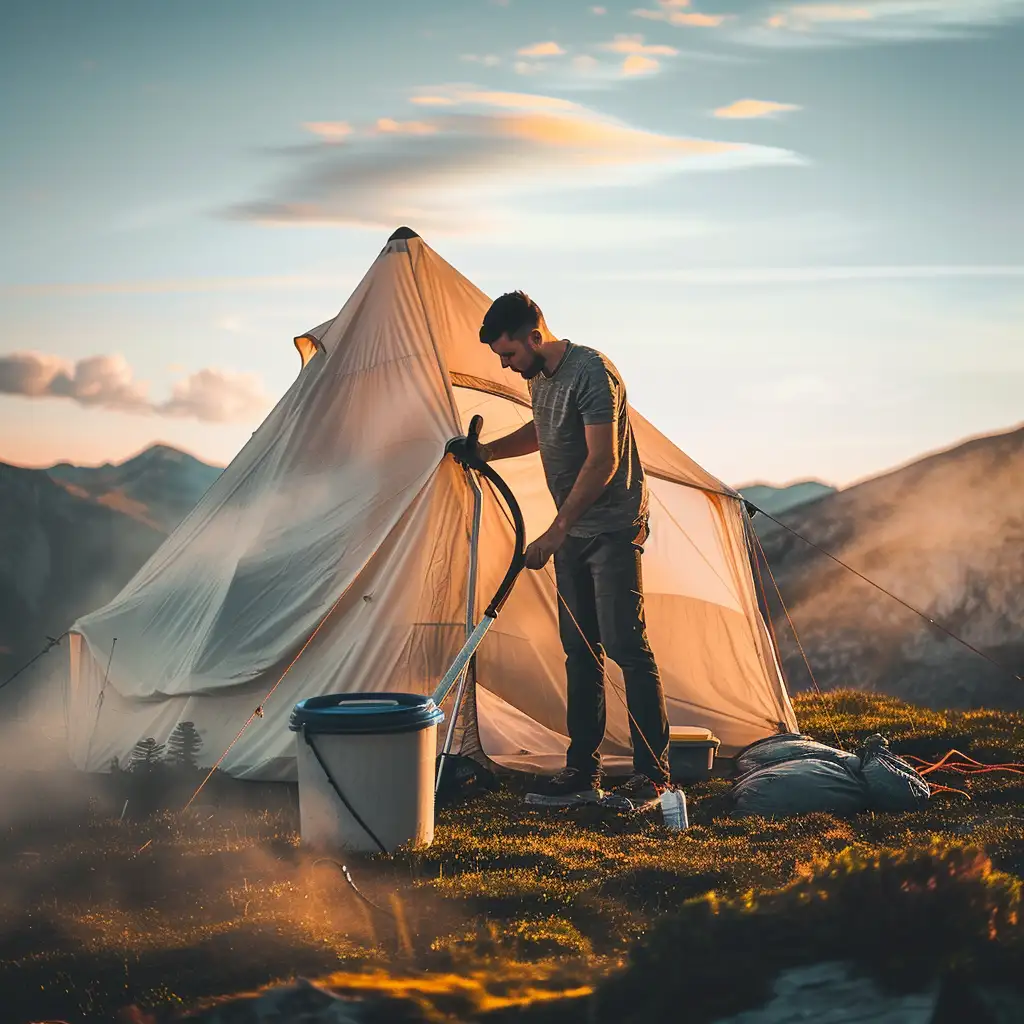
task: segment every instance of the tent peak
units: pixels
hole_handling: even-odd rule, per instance
[[[401,226],[394,231],[389,238],[388,242],[399,240],[404,240],[414,238],[420,238],[417,232],[406,226]]]

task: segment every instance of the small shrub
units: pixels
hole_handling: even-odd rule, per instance
[[[195,771],[198,766],[197,756],[202,744],[201,738],[193,722],[187,721],[178,723],[168,740],[167,762],[175,769],[181,771]]]
[[[137,742],[130,756],[128,770],[137,774],[149,774],[157,769],[164,751],[164,744],[159,744],[152,736]]]

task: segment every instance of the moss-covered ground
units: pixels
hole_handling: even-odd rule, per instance
[[[388,856],[349,858],[346,865],[365,900],[346,883],[339,863],[317,859],[299,847],[293,810],[196,809],[121,820],[103,805],[76,816],[38,815],[7,826],[0,854],[0,989],[4,994],[4,1021],[103,1021],[131,1003],[156,1017],[290,978],[331,976],[337,990],[369,992],[389,1008],[381,1018],[419,1020],[648,1020],[684,999],[696,1021],[751,1002],[779,968],[828,956],[851,956],[893,984],[914,984],[935,968],[1024,977],[1019,947],[1018,878],[1024,874],[1024,774],[961,775],[930,776],[962,792],[936,794],[923,812],[896,815],[864,814],[845,820],[820,813],[782,821],[730,818],[727,781],[717,779],[687,789],[691,828],[671,833],[655,818],[611,819],[587,812],[539,812],[525,808],[518,792],[502,787],[440,810],[433,846]],[[795,700],[802,730],[825,742],[853,749],[871,732],[886,734],[895,752],[935,759],[953,747],[985,763],[1024,762],[1024,716],[995,711],[935,712],[874,695],[837,693]]]

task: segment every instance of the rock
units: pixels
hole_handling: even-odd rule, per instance
[[[989,1014],[992,1024],[1018,1024],[1024,1020],[1024,994],[1017,990],[1013,990],[1005,987],[979,987],[976,991],[979,1001]]]
[[[304,979],[299,979],[295,984],[268,989],[252,995],[232,998],[217,1005],[182,1018],[190,1024],[369,1024],[381,1021],[379,1000],[357,1000],[337,996],[327,990]],[[391,1020],[416,1020],[398,1013]]]
[[[819,1024],[931,1024],[938,1000],[939,987],[936,983],[924,992],[905,995],[895,995],[882,992],[872,980],[857,972],[851,964],[840,962],[827,962],[807,967],[801,967],[782,972],[774,982],[772,999],[762,1007],[717,1020],[714,1024],[805,1024],[809,1021]]]

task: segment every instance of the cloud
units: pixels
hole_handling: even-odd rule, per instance
[[[174,384],[171,399],[161,403],[150,401],[147,383],[135,380],[130,364],[119,354],[94,356],[73,362],[47,353],[25,352],[0,356],[0,393],[31,398],[66,398],[83,406],[121,412],[193,418],[208,422],[249,422],[265,410],[269,401],[257,376],[214,369],[203,369]]]
[[[589,54],[582,54],[572,57],[571,66],[575,72],[586,75],[590,74],[601,68],[601,62],[596,58]]]
[[[620,281],[673,282],[700,285],[715,285],[732,286],[744,284],[759,285],[801,284],[836,282],[966,279],[1024,279],[1024,264],[1012,265],[825,265],[782,267],[752,267],[692,268],[659,270],[612,271],[588,275],[590,280]]]
[[[440,106],[478,106],[520,111],[555,112],[574,112],[583,110],[580,104],[562,98],[530,93],[482,90],[455,85],[451,86],[432,87],[424,93],[410,97],[410,102],[417,105]]]
[[[634,9],[631,13],[635,16],[656,21],[662,21],[675,26],[708,27],[718,27],[732,16],[723,14],[709,14],[684,9],[690,7],[690,0],[657,0],[657,7]]]
[[[547,69],[543,63],[536,61],[516,61],[513,66],[514,71],[518,74],[523,75],[535,75],[543,72]]]
[[[872,11],[867,8],[837,3],[829,4],[812,4],[798,5],[789,9],[788,17],[798,21],[811,22],[855,22],[871,20],[874,16]],[[783,14],[781,18],[786,19],[787,15]]]
[[[782,149],[715,140],[658,134],[603,115],[568,100],[538,94],[479,90],[463,84],[425,88],[413,101],[438,111],[423,122],[431,131],[354,133],[344,146],[320,144],[292,151],[290,170],[271,195],[231,209],[230,215],[267,224],[346,224],[388,229],[403,221],[440,234],[495,230],[523,215],[516,197],[598,186],[633,185],[690,171],[801,163],[797,155]],[[629,57],[650,61],[641,53]]]
[[[378,133],[411,134],[415,135],[430,134],[437,130],[436,126],[428,122],[422,121],[408,121],[402,122],[389,118],[380,118],[376,121],[375,128]]]
[[[240,315],[234,314],[220,316],[216,322],[216,326],[223,331],[234,334],[240,334],[245,333],[243,319]]]
[[[622,73],[626,76],[634,76],[654,73],[660,68],[659,62],[655,59],[637,54],[633,54],[625,58],[622,65]]]
[[[718,108],[713,112],[715,117],[731,119],[745,119],[769,117],[777,113],[801,109],[797,105],[752,99],[742,99],[725,106]]]
[[[647,44],[643,42],[644,36],[637,34],[617,34],[612,42],[600,44],[599,48],[608,52],[627,55],[660,56],[676,56],[679,51],[671,46],[659,44]]]
[[[456,104],[457,100],[448,95],[437,95],[428,93],[411,97],[410,102],[418,105],[429,106],[452,106]]]
[[[619,68],[620,75],[630,77],[653,74],[659,70],[660,64],[656,57],[661,56],[674,56],[678,54],[677,48],[662,44],[645,44],[641,34],[617,34],[612,41],[600,44],[598,48],[603,51],[621,55],[625,57]],[[584,70],[589,72],[600,70],[595,60],[593,66]]]
[[[602,16],[607,13],[607,9],[602,6],[592,6],[590,9],[591,13],[597,16]]]
[[[480,64],[487,67],[493,67],[497,66],[501,63],[501,59],[498,55],[492,54],[481,55],[471,54],[465,54],[460,57],[461,61]]]
[[[516,54],[523,57],[532,57],[532,58],[564,55],[566,51],[556,42],[552,41],[535,43],[519,49]]]
[[[327,140],[338,140],[346,137],[352,133],[352,126],[346,121],[324,121],[322,122],[304,122],[303,127],[312,133]]]
[[[205,422],[226,423],[251,422],[265,411],[269,402],[257,375],[230,372],[211,368],[205,368],[174,384],[171,398],[153,410],[163,415],[197,419]]]
[[[384,117],[377,119],[372,126],[358,130],[348,122],[305,122],[302,126],[326,141],[338,141],[349,138],[358,131],[365,133],[392,133],[425,134],[432,132],[434,128],[428,123],[421,121],[399,121],[392,118]]]
[[[717,27],[727,20],[728,15],[714,15],[698,12],[681,12],[672,14],[668,20],[672,25],[685,25],[699,27]]]
[[[121,355],[89,357],[74,364],[59,357],[42,353],[28,352],[0,356],[0,392],[34,398],[57,397],[69,398],[85,406],[97,406],[124,411],[145,411],[148,407],[145,385],[133,381],[131,368]]]
[[[1024,0],[858,0],[845,2],[788,4],[775,9],[757,25],[741,32],[738,39],[752,44],[774,46],[823,46],[890,41],[894,42],[963,37],[1024,16]]]
[[[217,278],[173,279],[97,282],[49,282],[0,286],[0,296],[24,298],[70,298],[103,295],[176,294],[216,292],[286,290],[309,290],[337,286],[338,278],[326,275],[285,275],[279,276],[227,277]]]

